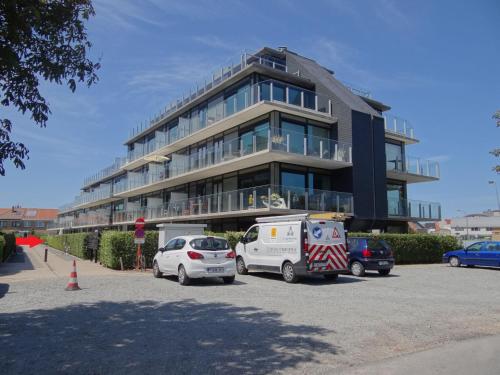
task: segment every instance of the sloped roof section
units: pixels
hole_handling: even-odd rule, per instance
[[[333,76],[330,70],[323,67],[313,60],[301,56],[289,51],[286,52],[287,59],[295,62],[300,68],[301,74],[305,74],[308,77],[313,77],[323,85],[327,89],[353,110],[380,117],[381,115],[371,107],[362,99],[353,93]]]
[[[0,208],[0,220],[35,220],[48,221],[53,220],[56,218],[59,211],[58,209],[34,208],[25,208],[15,207],[13,208]]]

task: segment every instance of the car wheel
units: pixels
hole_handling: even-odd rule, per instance
[[[248,273],[248,269],[247,269],[244,261],[242,257],[241,256],[237,258],[237,262],[236,267],[237,265],[237,270],[238,274],[242,275],[246,275]]]
[[[230,276],[232,277],[223,277],[223,280],[224,284],[232,284],[234,282],[235,278],[235,276]]]
[[[362,263],[356,261],[352,263],[350,269],[351,267],[351,272],[354,276],[361,277],[365,275],[365,268]]]
[[[389,275],[390,271],[390,269],[380,269],[382,270],[378,270],[378,272],[381,276],[385,276]]]
[[[288,283],[295,283],[298,281],[298,277],[291,262],[285,262],[282,268],[282,272],[284,280]]]
[[[337,274],[325,274],[324,277],[326,280],[335,281],[337,280],[339,275]]]
[[[449,258],[449,263],[451,267],[456,267],[460,266],[460,261],[458,257],[457,257],[454,256]]]
[[[153,265],[153,274],[155,278],[161,278],[163,275],[164,274],[160,271],[158,263],[155,261]]]
[[[189,284],[190,282],[190,278],[189,278],[185,269],[183,265],[180,265],[178,272],[178,278],[179,284],[183,285],[184,286]]]

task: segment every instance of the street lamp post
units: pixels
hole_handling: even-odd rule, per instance
[[[489,181],[488,183],[495,186],[496,193],[497,205],[499,212],[500,210],[500,199],[499,195],[498,188],[496,181]]]
[[[469,240],[469,228],[468,217],[465,211],[460,209],[456,211],[461,212],[465,215],[464,216],[466,221],[466,240]]]

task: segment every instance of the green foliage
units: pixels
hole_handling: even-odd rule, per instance
[[[65,252],[65,245],[67,248],[69,254],[76,256],[83,259],[87,259],[87,252],[85,244],[86,237],[90,234],[86,233],[73,233],[71,234],[65,234],[61,235],[47,236],[46,241],[49,246],[60,250]]]
[[[102,233],[99,251],[98,253],[100,262],[105,266],[114,269],[120,269],[120,256],[122,259],[124,268],[130,269],[135,267],[135,262],[137,249],[137,245],[134,242],[134,232],[106,231]],[[158,231],[147,231],[145,234],[145,243],[141,246],[143,255],[145,256],[147,267],[151,267],[154,256],[156,254],[158,246]]]
[[[0,233],[0,238],[4,239],[3,240],[3,243],[2,250],[0,253],[0,261],[5,261],[16,249],[16,238],[15,234],[11,233]]]
[[[442,254],[448,251],[459,249],[460,245],[459,241],[453,236],[446,236],[422,234],[381,234],[377,235],[364,233],[349,233],[348,237],[364,236],[368,236],[385,240],[391,247],[394,253],[396,264],[411,264],[434,263],[440,263],[442,260]]]
[[[91,44],[87,39],[85,23],[95,13],[90,0],[52,1],[29,0],[17,1],[0,1],[0,91],[2,112],[8,112],[6,107],[13,107],[10,111],[17,110],[23,114],[27,113],[36,124],[44,128],[51,112],[48,104],[39,89],[42,80],[60,85],[66,83],[71,91],[75,92],[77,81],[90,86],[98,80],[96,73],[100,66],[89,59],[88,54]],[[12,123],[8,118],[0,118],[0,176],[5,174],[3,161],[10,159],[16,167],[24,168],[23,159],[28,158],[28,150],[23,143],[13,142],[10,138]]]
[[[3,236],[4,235],[0,235],[0,261],[3,261],[4,257],[5,241],[5,240]]]

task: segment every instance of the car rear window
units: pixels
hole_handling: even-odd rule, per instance
[[[368,247],[369,249],[378,250],[382,250],[387,249],[389,248],[388,244],[384,241],[379,239],[374,239],[372,238],[367,240]]]
[[[193,239],[190,243],[191,247],[196,250],[228,250],[229,246],[228,242],[224,239],[211,237],[203,238]]]

